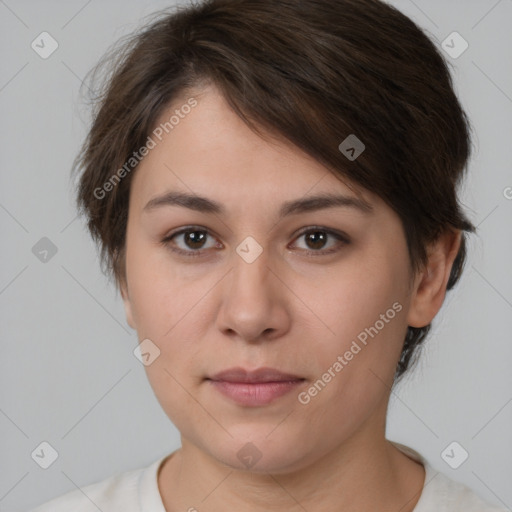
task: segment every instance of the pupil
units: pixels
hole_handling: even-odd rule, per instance
[[[313,247],[316,249],[321,248],[325,242],[325,235],[323,232],[317,231],[309,234],[308,239],[308,240],[313,241]]]
[[[204,233],[200,231],[193,231],[186,234],[186,240],[187,244],[193,248],[196,248],[201,246],[203,241],[204,241]],[[199,236],[196,235],[199,233]]]

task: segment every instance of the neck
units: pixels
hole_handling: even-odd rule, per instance
[[[286,510],[292,512],[324,512],[335,510],[350,512],[373,509],[406,512],[413,511],[422,491],[425,475],[423,466],[406,456],[382,436],[368,438],[364,432],[360,432],[307,467],[290,473],[252,473],[231,468],[214,459],[185,439],[182,440],[182,448],[172,454],[164,463],[158,477],[159,486],[165,508],[169,512],[201,510],[207,508],[209,512],[226,511],[226,505],[242,512],[266,512]]]

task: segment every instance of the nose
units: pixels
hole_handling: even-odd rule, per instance
[[[268,251],[264,251],[252,262],[247,261],[237,253],[233,253],[233,268],[223,281],[223,285],[218,290],[220,302],[217,317],[217,327],[226,336],[248,343],[258,343],[275,339],[284,335],[290,328],[291,322],[290,318],[291,292],[284,283],[286,278],[280,274],[278,265],[269,261]]]

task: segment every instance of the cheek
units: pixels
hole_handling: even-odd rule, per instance
[[[360,266],[354,266],[347,272],[336,270],[336,275],[326,276],[321,282],[325,284],[323,291],[309,286],[309,291],[314,303],[314,310],[324,323],[316,321],[306,338],[315,340],[314,350],[310,348],[309,356],[316,369],[316,377],[302,398],[311,429],[321,431],[329,424],[342,437],[353,431],[384,403],[389,391],[403,342],[406,326],[403,286],[397,281],[400,277],[390,265],[379,265],[379,270],[361,262]],[[308,286],[304,281],[303,294]],[[321,335],[315,335],[315,331],[325,333]]]
[[[199,355],[202,345],[197,341],[203,338],[200,322],[194,321],[201,312],[201,299],[214,282],[210,276],[202,279],[193,278],[184,266],[171,265],[169,258],[165,258],[165,252],[148,245],[139,244],[127,245],[126,267],[132,311],[139,339],[150,339],[160,350],[159,356],[149,365],[145,367],[146,374],[156,397],[172,422],[180,429],[191,428],[182,423],[190,416],[196,417],[197,404],[186,390],[199,381],[204,370],[201,366],[202,359]],[[212,280],[208,287],[205,282]]]
[[[198,275],[193,275],[195,265],[172,264],[171,258],[163,249],[148,241],[139,239],[131,243],[129,238],[127,244],[126,267],[127,277],[133,315],[139,334],[149,338],[153,337],[159,339],[172,335],[177,325],[184,320],[208,289],[208,281],[212,278],[198,279]]]
[[[408,276],[403,272],[409,262],[404,254],[398,251],[394,254],[376,250],[367,252],[368,257],[355,258],[349,264],[336,266],[315,279],[314,288],[309,278],[296,282],[302,285],[297,290],[298,295],[309,298],[311,308],[322,321],[315,320],[316,327],[311,327],[310,338],[315,339],[314,350],[310,352],[311,360],[316,362],[316,369],[320,382],[318,388],[322,389],[314,399],[319,410],[331,411],[323,414],[344,415],[350,411],[354,420],[360,419],[377,405],[389,390],[400,354],[406,330],[407,292]],[[323,334],[315,336],[315,331]]]
[[[140,341],[147,338],[154,342],[160,350],[160,355],[154,364],[146,367],[148,376],[155,390],[165,390],[165,399],[173,400],[174,396],[180,396],[180,389],[173,377],[180,382],[198,380],[204,376],[205,369],[204,365],[205,357],[201,353],[206,346],[200,341],[206,339],[206,330],[214,320],[207,312],[209,291],[213,289],[219,280],[219,273],[212,272],[205,267],[198,271],[199,265],[173,264],[167,252],[150,244],[139,243],[127,246],[127,275],[130,294],[132,313]],[[187,399],[185,395],[181,400]]]
[[[294,282],[294,289],[299,297],[303,297],[319,321],[318,325],[324,325],[326,336],[321,338],[328,345],[335,340],[342,347],[377,323],[377,327],[381,334],[387,333],[390,339],[394,339],[397,332],[402,332],[405,320],[404,313],[407,299],[406,286],[407,282],[403,270],[403,263],[398,261],[399,255],[387,256],[381,252],[379,258],[355,258],[351,261],[322,270],[322,274],[302,277]]]

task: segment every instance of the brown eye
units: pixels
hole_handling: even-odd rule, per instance
[[[200,256],[208,249],[216,248],[219,249],[223,247],[206,229],[192,226],[178,231],[169,235],[162,240],[162,244],[174,252],[186,256]],[[320,227],[309,228],[303,231],[295,240],[300,240],[301,238],[305,241],[306,247],[300,249],[307,254],[319,256],[336,252],[340,250],[343,246],[350,244],[349,238],[344,234]],[[207,243],[209,236],[212,240],[208,246]]]
[[[319,255],[336,252],[338,250],[343,246],[349,244],[350,242],[347,236],[341,234],[324,228],[310,228],[302,232],[296,240],[303,239],[305,242],[306,246],[303,250],[311,254],[317,253]],[[330,246],[329,241],[331,241]]]
[[[208,249],[218,246],[215,240],[207,230],[194,227],[189,227],[171,234],[162,240],[162,244],[169,247],[172,251],[189,256],[198,256]],[[209,246],[206,243],[209,236],[212,240]]]
[[[182,234],[184,235],[183,239],[184,243],[190,248],[195,249],[201,249],[204,244],[205,240],[207,236],[204,231],[188,231]]]
[[[322,249],[326,242],[328,237],[325,232],[319,231],[314,231],[305,234],[306,245],[311,248],[317,250]]]

